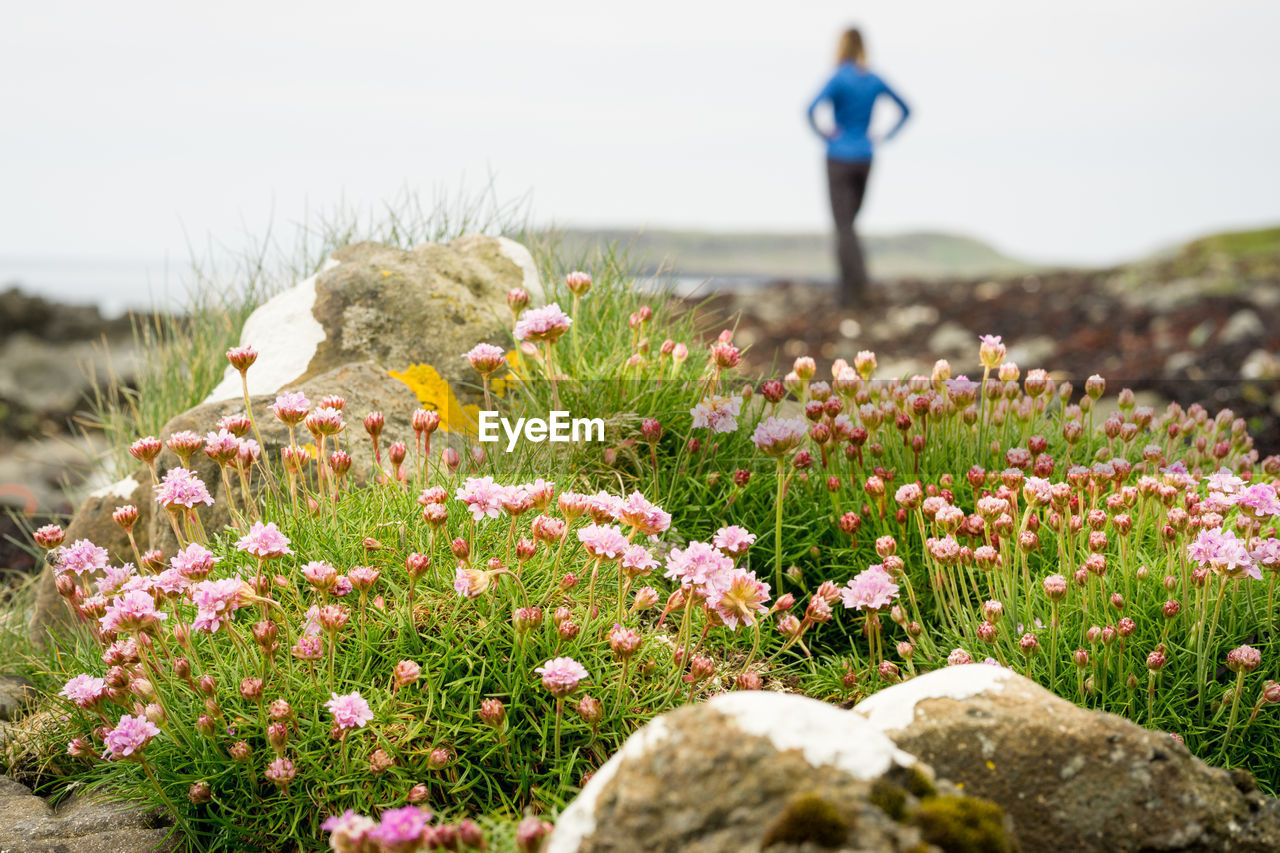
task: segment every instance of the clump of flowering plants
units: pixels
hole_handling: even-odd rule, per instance
[[[700,346],[693,324],[628,286],[607,269],[557,276],[546,307],[512,291],[512,352],[481,344],[466,353],[487,398],[518,416],[561,408],[607,421],[606,441],[517,454],[435,438],[438,414],[417,412],[411,436],[393,436],[380,413],[345,413],[341,400],[282,395],[270,409],[227,420],[208,435],[169,436],[175,454],[207,452],[239,496],[226,529],[204,530],[197,510],[214,497],[189,469],[153,470],[156,497],[181,548],[113,560],[91,541],[65,542],[57,529],[37,530],[82,631],[55,663],[69,767],[88,782],[153,792],[201,849],[300,845],[385,851],[509,845],[536,850],[552,813],[639,723],[678,704],[728,689],[787,689],[841,702],[931,668],[977,661],[1013,668],[1083,705],[1107,709],[1177,736],[1205,760],[1248,767],[1271,792],[1280,786],[1274,755],[1280,726],[1275,637],[1280,459],[1259,460],[1242,421],[1195,406],[1152,411],[1124,390],[1108,401],[1102,377],[1089,377],[1079,395],[1069,382],[1011,364],[998,337],[977,341],[981,382],[957,376],[941,361],[930,376],[877,380],[873,353],[832,365],[829,379],[806,357],[785,378],[748,381],[731,330]],[[355,483],[346,432],[359,422],[374,440],[372,482]],[[273,416],[291,428],[278,459],[260,453],[255,423]],[[142,438],[133,455],[154,464],[161,442]]]
[[[1109,399],[1104,377],[1088,376],[1080,389],[1040,368],[1025,372],[1009,360],[1002,339],[988,334],[975,341],[981,377],[973,381],[939,360],[930,375],[881,380],[871,351],[831,365],[830,379],[818,377],[815,360],[801,357],[784,378],[753,381],[740,373],[741,354],[729,329],[701,347],[666,339],[656,355],[644,334],[583,354],[579,387],[613,411],[634,413],[631,429],[601,456],[613,474],[661,498],[684,536],[709,538],[717,527],[735,525],[761,536],[762,549],[746,567],[770,577],[778,605],[769,622],[778,646],[766,669],[798,663],[806,693],[844,699],[925,669],[973,660],[1013,667],[1079,703],[1109,710],[1178,736],[1206,760],[1249,767],[1269,790],[1280,788],[1280,771],[1258,758],[1280,746],[1275,713],[1275,603],[1279,458],[1259,459],[1244,422],[1228,410],[1212,415],[1200,405],[1153,410],[1125,389]],[[611,399],[608,382],[633,378],[627,399]],[[560,393],[571,399],[575,383],[561,382]]]
[[[337,833],[382,827],[386,849],[412,849],[407,832],[427,847],[482,842],[482,829],[461,819],[553,810],[643,720],[755,671],[772,590],[744,566],[754,535],[736,526],[719,529],[705,541],[669,538],[671,514],[640,491],[579,491],[545,477],[526,477],[529,461],[441,448],[428,461],[377,475],[367,484],[275,467],[256,454],[243,468],[246,488],[227,528],[206,531],[192,508],[214,498],[187,467],[155,472],[154,498],[167,512],[179,546],[172,555],[150,552],[120,563],[88,539],[68,542],[56,527],[37,531],[80,631],[58,657],[58,698],[70,770],[92,783],[145,792],[179,816],[181,831],[199,848],[277,847],[283,839],[313,845],[323,822]],[[331,454],[344,454],[342,401],[282,394],[271,410],[291,425],[325,423],[316,434]],[[753,636],[749,655],[734,650],[738,630]],[[371,412],[365,428],[382,432],[386,421]],[[226,458],[239,458],[234,441],[226,440]],[[150,441],[141,441],[141,458],[153,458]]]

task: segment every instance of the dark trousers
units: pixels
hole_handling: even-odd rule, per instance
[[[840,270],[838,298],[841,307],[856,307],[867,302],[867,276],[862,253],[854,226],[856,217],[862,205],[872,161],[843,161],[827,159],[827,170],[831,207],[837,235],[837,254]]]

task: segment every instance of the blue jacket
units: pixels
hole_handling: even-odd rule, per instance
[[[876,74],[852,63],[845,63],[838,66],[836,71],[808,107],[808,119],[815,132],[827,140],[827,157],[839,161],[864,161],[872,159],[874,145],[868,136],[873,107],[879,95],[887,95],[900,107],[901,114],[897,124],[884,136],[885,141],[894,137],[906,122],[910,113],[907,103]],[[832,104],[836,129],[829,135],[825,134],[815,122],[815,110],[825,100]]]

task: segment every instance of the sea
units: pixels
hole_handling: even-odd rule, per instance
[[[24,292],[62,303],[96,305],[106,317],[116,317],[130,310],[177,310],[186,302],[189,264],[158,259],[81,256],[38,256],[0,255],[0,292],[15,287]]]
[[[159,259],[82,256],[56,257],[0,255],[0,292],[15,287],[27,293],[42,296],[52,301],[75,304],[94,304],[107,317],[116,317],[128,311],[180,311],[185,304],[192,276],[190,262]],[[710,295],[715,292],[749,290],[770,285],[775,279],[761,276],[666,275],[636,279],[642,289],[672,292],[682,297]]]

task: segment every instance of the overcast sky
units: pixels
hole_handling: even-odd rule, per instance
[[[1273,0],[1088,0],[1072,2],[719,2],[651,0],[642,3],[564,2],[111,3],[51,2],[9,4],[1,30],[0,255],[185,257],[186,234],[230,242],[275,220],[278,227],[339,202],[373,205],[404,188],[482,187],[491,173],[503,198],[530,193],[534,216],[561,224],[787,230],[828,228],[821,145],[805,125],[803,109],[830,72],[836,37],[848,23],[864,26],[873,67],[910,102],[914,115],[902,135],[878,154],[863,223],[873,233],[937,227],[971,234],[1028,259],[1088,262],[1119,260],[1210,229],[1280,222],[1279,4]],[[880,123],[892,120],[892,104],[883,104]]]

